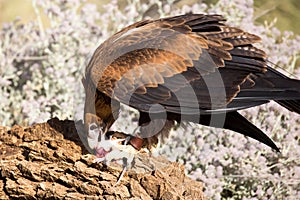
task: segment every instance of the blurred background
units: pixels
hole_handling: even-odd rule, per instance
[[[254,15],[256,18],[256,22],[260,23],[264,23],[264,21],[271,21],[277,18],[276,27],[282,31],[287,30],[292,31],[298,35],[300,32],[300,5],[299,0],[254,0],[254,8],[255,12]],[[3,22],[8,22],[13,20],[17,17],[21,18],[23,22],[27,22],[34,19],[36,16],[33,10],[32,4],[32,0],[0,0],[0,21],[1,27]],[[201,0],[177,0],[177,4],[180,6],[185,5],[191,5],[197,2],[201,2]],[[99,10],[103,9],[101,6],[108,3],[112,0],[103,0],[99,1],[95,0],[87,0],[86,2],[98,4]],[[202,2],[208,4],[212,4],[217,2],[217,0],[203,0]],[[125,7],[128,1],[124,0],[119,0],[118,3]]]

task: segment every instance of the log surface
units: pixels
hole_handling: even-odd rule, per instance
[[[73,121],[67,120],[61,121],[55,118],[45,123],[38,124],[28,127],[23,127],[16,125],[11,128],[7,127],[0,127],[0,199],[113,199],[163,199],[167,200],[172,199],[204,199],[202,192],[203,188],[201,183],[190,179],[184,173],[184,166],[177,163],[172,163],[161,157],[153,158],[152,162],[161,163],[160,167],[151,172],[139,173],[132,171],[126,172],[119,185],[114,186],[120,174],[120,170],[102,164],[94,163],[93,161],[95,157],[86,151],[78,135]]]

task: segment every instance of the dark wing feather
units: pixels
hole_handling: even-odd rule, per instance
[[[262,75],[256,75],[252,73],[250,77],[254,84],[249,84],[251,85],[245,83],[241,85],[241,90],[237,97],[233,99],[233,102],[237,101],[241,102],[246,101],[263,101],[274,100],[291,111],[296,112],[300,114],[300,80],[291,79],[268,66],[268,71]]]

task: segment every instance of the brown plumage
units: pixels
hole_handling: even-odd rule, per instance
[[[118,116],[120,102],[128,105],[140,111],[140,132],[133,138],[150,138],[152,143],[158,134],[167,133],[175,121],[179,122],[183,120],[216,127],[221,127],[235,131],[251,137],[275,149],[279,150],[269,137],[240,115],[237,111],[266,103],[270,100],[274,100],[292,111],[300,113],[300,81],[287,78],[267,65],[265,52],[252,45],[261,40],[258,36],[248,33],[238,28],[227,26],[223,17],[219,15],[188,14],[179,16],[155,20],[147,20],[138,22],[123,29],[111,37],[98,47],[86,69],[85,76],[83,83],[86,92],[85,113],[85,123],[87,128],[93,121],[102,127],[105,134]],[[156,131],[156,127],[164,117],[168,121],[163,128]],[[157,119],[157,123],[149,128],[149,124]],[[137,149],[141,146],[133,144]]]

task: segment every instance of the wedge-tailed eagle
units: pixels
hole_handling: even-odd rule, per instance
[[[134,134],[125,141],[137,150],[146,145],[156,144],[158,135],[167,134],[176,122],[187,121],[231,130],[255,139],[278,151],[280,150],[269,137],[240,114],[239,110],[261,105],[273,100],[293,112],[300,113],[300,81],[290,78],[275,70],[267,60],[266,52],[252,45],[260,41],[260,37],[237,28],[225,24],[225,19],[220,15],[188,14],[153,20],[146,20],[135,23],[119,31],[100,45],[95,51],[85,71],[85,76],[82,80],[85,90],[86,96],[84,112],[84,121],[87,131],[93,131],[97,126],[101,136],[101,140],[109,140],[111,136],[110,128],[118,117],[121,102],[139,111],[139,130]],[[108,146],[92,143],[98,157],[103,158],[113,150]]]

